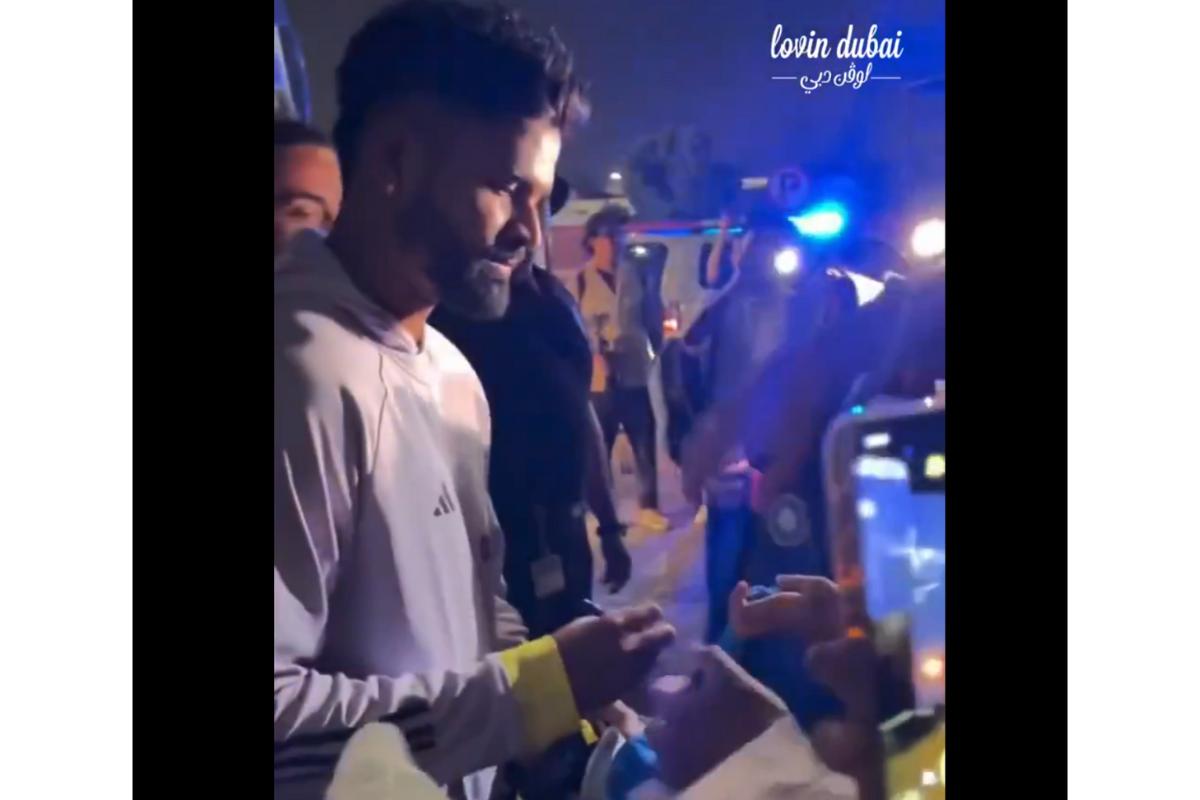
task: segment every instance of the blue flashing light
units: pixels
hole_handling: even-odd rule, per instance
[[[635,231],[638,235],[657,238],[683,238],[696,235],[694,230],[674,228],[666,229],[642,229]]]
[[[803,236],[815,239],[831,239],[841,235],[845,228],[848,215],[844,206],[835,202],[824,202],[812,206],[803,213],[799,215],[788,217],[790,221],[799,233]]]
[[[709,227],[700,229],[671,227],[673,228],[647,228],[637,229],[635,233],[642,236],[660,238],[684,238],[698,235],[707,236],[714,236],[721,230],[716,227]],[[743,233],[743,228],[734,226],[727,231],[728,235],[736,236]]]
[[[850,410],[851,415],[861,415],[865,413],[865,407],[862,405],[854,405]]]

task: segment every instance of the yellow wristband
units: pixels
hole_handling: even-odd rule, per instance
[[[524,751],[528,754],[536,754],[563,737],[579,731],[581,721],[555,640],[548,635],[500,652],[498,656],[520,707],[524,724],[525,744]]]

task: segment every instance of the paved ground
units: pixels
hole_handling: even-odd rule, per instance
[[[633,562],[632,580],[619,592],[613,595],[599,582],[602,566],[597,538],[591,537],[597,571],[593,599],[602,609],[611,610],[646,602],[656,602],[663,608],[665,616],[675,625],[678,635],[676,647],[661,659],[660,668],[666,670],[678,659],[680,649],[702,642],[707,610],[707,595],[705,587],[704,529],[693,524],[695,510],[683,499],[678,469],[661,453],[659,463],[659,489],[661,509],[672,523],[671,529],[664,533],[651,532],[639,527],[630,527],[626,540]],[[628,453],[619,439],[614,464],[619,516],[624,520],[633,520],[638,512],[636,477],[624,472],[620,464]]]

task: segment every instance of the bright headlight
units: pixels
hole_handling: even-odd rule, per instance
[[[920,258],[931,258],[941,255],[945,252],[945,221],[940,218],[933,218],[921,222],[914,229],[911,240],[911,247],[914,254]]]
[[[782,276],[789,276],[796,273],[799,269],[800,265],[800,253],[794,248],[786,248],[779,251],[775,254],[773,263],[775,271]]]

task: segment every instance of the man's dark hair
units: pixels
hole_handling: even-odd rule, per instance
[[[591,240],[599,236],[611,236],[615,234],[632,219],[630,212],[622,206],[614,204],[609,204],[590,216],[585,223],[583,245],[588,254],[592,253]]]
[[[498,4],[475,6],[456,0],[406,0],[394,3],[372,18],[352,37],[336,74],[340,115],[334,129],[334,139],[347,176],[353,169],[359,137],[369,115],[383,104],[423,93],[487,119],[525,119],[549,113],[562,128],[584,120],[589,112],[582,85],[574,73],[571,55],[552,30],[544,35],[534,30],[519,13]]]
[[[276,118],[274,122],[274,146],[276,150],[286,147],[304,145],[310,145],[332,147],[330,140],[325,134],[313,127],[295,120],[284,118]]]

